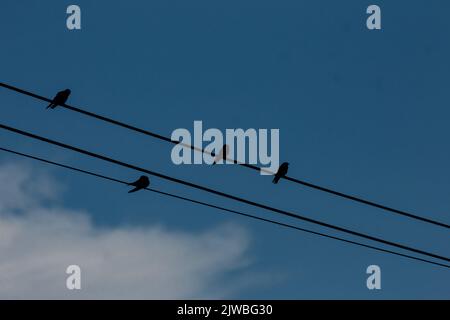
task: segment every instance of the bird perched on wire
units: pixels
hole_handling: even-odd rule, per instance
[[[58,92],[55,96],[50,104],[48,105],[46,109],[50,108],[53,109],[57,107],[58,105],[62,105],[65,104],[68,99],[70,94],[71,94],[71,90],[69,89],[65,89],[65,90]]]
[[[128,192],[128,193],[132,193],[146,188],[149,186],[150,182],[150,181],[148,177],[143,175],[139,179],[134,182],[130,183],[129,182],[128,185],[136,187],[135,188],[129,191]]]
[[[272,182],[275,184],[277,184],[280,179],[280,178],[285,177],[288,171],[289,163],[287,162],[283,162],[285,163],[282,163],[275,175],[275,176]]]
[[[229,146],[226,144],[224,144],[222,148],[219,152],[215,157],[214,162],[211,164],[214,165],[220,161],[223,160],[221,161],[225,162],[228,156],[229,152]]]

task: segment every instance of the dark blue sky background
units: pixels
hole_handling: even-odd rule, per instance
[[[72,89],[71,104],[169,136],[175,128],[192,128],[193,120],[202,120],[205,128],[280,128],[280,161],[289,161],[292,176],[450,223],[449,118],[450,26],[448,1],[363,1],[359,0],[329,1],[215,1],[22,1],[2,0],[0,7],[0,27],[1,33],[0,80],[49,97],[66,86]],[[155,223],[182,230],[201,230],[228,220],[246,227],[252,235],[251,266],[244,272],[265,274],[267,279],[236,294],[231,298],[450,298],[450,272],[445,269],[226,214],[147,193],[127,194],[125,187],[57,169],[49,169],[67,188],[61,201],[65,206],[88,210],[98,226],[146,225]],[[343,200],[284,181],[275,186],[269,177],[235,166],[174,166],[170,160],[171,145],[60,109],[45,112],[46,103],[2,89],[0,93],[1,122],[167,174],[311,217],[448,256],[450,252],[448,231]],[[131,181],[138,173],[6,133],[0,132],[1,145],[81,166]],[[271,218],[275,215],[151,177],[154,188],[191,196]],[[66,7],[74,2],[82,8],[82,31],[66,30]],[[366,7],[375,3],[382,8],[382,31],[369,31],[366,27]],[[382,268],[382,290],[376,292],[366,289],[366,266],[376,264]],[[278,219],[316,230],[326,229],[280,217]],[[16,157],[0,154],[1,162],[18,161]]]

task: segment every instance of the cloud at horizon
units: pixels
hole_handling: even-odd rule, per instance
[[[99,227],[92,223],[89,212],[67,208],[62,205],[60,189],[64,189],[50,175],[35,170],[31,167],[14,164],[1,164],[0,169],[0,299],[56,299],[182,299],[225,298],[251,281],[245,269],[251,262],[248,256],[250,237],[246,230],[233,224],[224,224],[199,232],[176,230],[158,225],[150,225],[138,227]],[[67,276],[66,267],[75,263],[81,267],[82,289],[70,291],[65,286]]]

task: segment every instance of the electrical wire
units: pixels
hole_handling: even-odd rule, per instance
[[[450,258],[390,241],[377,237],[372,236],[345,228],[334,225],[280,209],[229,194],[207,187],[194,183],[179,179],[160,173],[143,168],[124,162],[102,155],[53,140],[12,127],[0,124],[0,128],[24,136],[37,140],[38,140],[83,154],[95,158],[108,162],[137,171],[138,171],[170,181],[187,186],[213,194],[230,199],[256,207],[271,211],[283,215],[315,224],[332,229],[356,236],[381,243],[435,258],[450,262]]]
[[[450,225],[447,223],[441,222],[391,207],[341,192],[299,179],[291,177],[286,175],[281,177],[281,178],[292,182],[301,185],[342,198],[397,214],[403,216],[423,222],[450,229]],[[93,118],[143,134],[167,142],[174,144],[179,144],[196,151],[209,154],[214,156],[215,154],[204,149],[177,141],[171,139],[162,135],[130,125],[120,121],[116,120],[79,108],[71,106],[67,104],[63,104],[61,107]],[[31,92],[13,86],[5,83],[0,83],[0,86],[13,91],[47,102],[52,102],[52,99],[47,98]],[[224,159],[247,168],[259,171],[263,171],[270,174],[275,174],[275,172],[271,172],[270,170],[253,165],[237,161],[238,160],[227,158]]]
[[[443,267],[450,269],[450,266],[429,260],[416,257],[378,247],[373,246],[358,242],[318,232],[306,229],[277,221],[264,218],[239,211],[219,206],[174,194],[165,192],[151,188],[145,188],[145,190],[151,192],[185,201],[230,213],[256,220],[261,221],[299,231],[351,244],[390,254],[395,255],[422,262]],[[39,157],[27,154],[6,148],[0,147],[0,150],[9,153],[14,154],[19,156],[59,167],[81,173],[117,183],[125,185],[129,185],[128,183],[122,180],[90,171],[67,165]]]

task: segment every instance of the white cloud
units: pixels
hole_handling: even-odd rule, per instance
[[[233,225],[223,225],[202,233],[195,233],[172,230],[159,226],[149,226],[138,228],[101,228],[92,224],[88,213],[68,209],[54,204],[58,199],[54,181],[45,174],[38,174],[30,168],[10,164],[0,166],[0,299],[33,298],[47,299],[58,298],[113,298],[159,299],[170,298],[220,298],[238,287],[239,278],[234,282],[223,279],[229,272],[243,269],[248,263],[246,257],[250,239],[245,230]],[[66,290],[66,267],[72,264],[78,264],[82,270],[82,290]],[[53,205],[44,205],[51,198]]]

